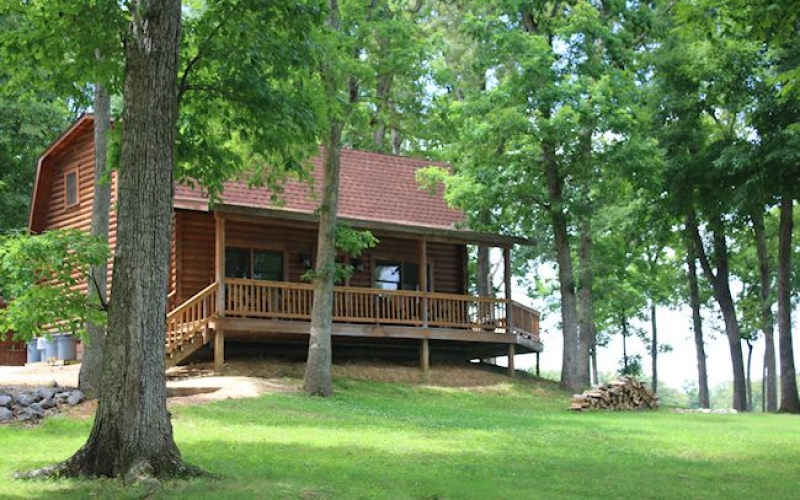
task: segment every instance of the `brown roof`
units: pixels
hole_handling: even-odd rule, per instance
[[[405,225],[449,229],[454,228],[455,224],[464,220],[463,214],[459,211],[448,207],[444,200],[441,186],[433,195],[421,189],[416,180],[416,170],[432,165],[447,166],[426,160],[346,149],[341,153],[340,191],[338,216],[346,218]],[[280,204],[272,203],[271,192],[268,188],[248,187],[245,181],[226,182],[221,198],[225,205],[255,208],[285,210],[289,212],[312,214],[317,209],[322,188],[322,157],[313,158],[312,185],[292,179],[286,181],[283,194],[279,195]],[[176,205],[179,201],[204,203],[206,199],[199,189],[177,184],[175,190]]]

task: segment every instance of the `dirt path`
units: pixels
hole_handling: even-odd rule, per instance
[[[299,390],[299,382],[280,378],[266,378],[250,376],[212,376],[210,370],[204,369],[187,370],[179,369],[168,372],[168,405],[199,404],[220,400],[255,397],[261,394],[276,392],[290,392]],[[80,365],[50,366],[44,362],[22,367],[0,366],[0,390],[4,387],[50,387],[54,385],[61,387],[77,387]]]

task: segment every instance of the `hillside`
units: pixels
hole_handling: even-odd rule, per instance
[[[346,365],[337,368],[334,398],[316,400],[298,392],[277,392],[251,398],[172,408],[176,439],[187,461],[214,473],[214,477],[159,485],[123,487],[118,483],[70,481],[31,483],[5,480],[15,470],[36,468],[65,458],[84,442],[91,421],[58,416],[37,427],[1,426],[0,435],[4,450],[0,468],[0,498],[161,498],[438,499],[597,498],[708,499],[797,498],[797,465],[800,461],[800,418],[778,415],[715,415],[677,414],[667,410],[643,413],[569,413],[569,396],[552,383],[525,379],[510,380],[495,373],[432,372],[432,380],[442,379],[441,385],[402,380],[413,372],[373,365],[375,381],[363,379],[367,370]],[[298,383],[291,365],[276,365],[289,385]]]

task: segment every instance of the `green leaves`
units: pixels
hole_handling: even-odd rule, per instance
[[[85,322],[90,321],[97,324],[105,324],[105,305],[89,298],[85,287],[95,285],[88,281],[88,266],[104,262],[109,256],[108,246],[99,238],[93,238],[78,230],[48,231],[42,235],[12,234],[0,237],[0,294],[9,302],[7,308],[0,311],[0,331],[13,330],[15,338],[27,340],[54,330],[81,335],[85,333]]]

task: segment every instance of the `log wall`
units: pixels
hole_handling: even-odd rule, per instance
[[[302,275],[308,270],[303,263],[302,255],[316,256],[317,235],[316,228],[312,225],[273,220],[255,221],[225,218],[226,247],[234,247],[277,251],[283,253],[285,280],[292,282],[302,282]],[[214,281],[214,245],[215,231],[214,214],[185,210],[176,210],[176,246],[177,298],[181,302],[191,297]],[[464,245],[432,242],[428,245],[428,259],[432,272],[432,290],[445,293],[463,294],[465,290],[463,271]],[[380,242],[376,247],[365,252],[361,257],[364,269],[355,272],[349,281],[349,286],[372,287],[372,271],[377,261],[407,262],[418,263],[418,244],[416,240],[376,235]]]

